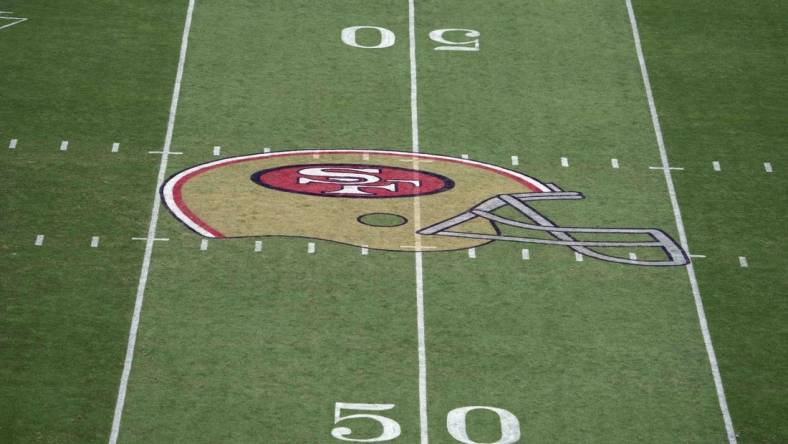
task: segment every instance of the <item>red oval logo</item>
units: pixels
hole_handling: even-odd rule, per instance
[[[405,197],[438,193],[453,188],[454,182],[449,178],[429,172],[404,168],[376,165],[342,164],[306,164],[302,165],[291,165],[258,171],[251,176],[252,181],[267,188],[288,192],[311,195],[330,197],[361,198],[384,198]]]

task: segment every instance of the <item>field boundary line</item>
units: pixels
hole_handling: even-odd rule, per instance
[[[158,173],[142,265],[136,295],[134,309],[130,327],[126,352],[113,419],[109,443],[113,444],[117,442],[134,354],[138,329],[151,260],[152,253],[156,238],[157,223],[161,205],[159,190],[164,181],[171,147],[184,69],[192,18],[196,0],[189,0],[181,42],[178,64],[169,113],[167,128]]]
[[[420,437],[421,444],[429,444],[428,430],[427,400],[426,337],[424,302],[423,263],[422,248],[420,235],[415,234],[420,228],[421,209],[419,195],[414,198],[414,232],[415,258],[414,262],[416,282],[417,324],[418,346],[418,373],[419,379],[418,383],[419,401]],[[415,0],[408,0],[408,9],[410,80],[411,129],[412,147],[412,152],[417,154],[420,152],[419,141],[417,70],[416,51],[415,6]],[[419,170],[419,159],[415,159],[414,170]]]
[[[641,41],[634,9],[631,0],[626,0],[626,4],[641,73],[660,156],[681,245],[689,253],[688,242],[669,163],[662,130],[656,107]],[[686,266],[688,277],[694,298],[698,318],[712,374],[729,444],[736,444],[737,440],[728,406],[716,355],[712,342],[702,299],[692,260]]]

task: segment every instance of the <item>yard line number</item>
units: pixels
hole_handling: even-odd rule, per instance
[[[470,406],[457,408],[449,412],[447,416],[447,428],[449,433],[454,439],[463,444],[514,444],[520,440],[521,434],[519,421],[515,415],[504,409],[485,406]],[[401,427],[399,423],[391,418],[370,412],[382,412],[391,410],[396,406],[392,404],[368,404],[335,402],[334,421],[336,427],[331,431],[331,435],[338,440],[353,442],[382,442],[394,440],[401,435]],[[494,413],[499,417],[501,436],[497,441],[482,443],[470,440],[467,429],[467,414],[476,410],[486,410]],[[339,423],[354,419],[363,419],[375,421],[383,428],[379,436],[371,438],[358,438],[350,437],[353,433],[352,429]],[[343,414],[345,410],[364,413]]]
[[[352,47],[367,49],[381,49],[390,47],[395,45],[396,39],[394,32],[386,28],[374,26],[353,26],[342,29],[341,34],[341,40],[346,44]],[[437,51],[479,51],[480,45],[480,32],[476,30],[456,28],[449,28],[433,30],[429,34],[429,39],[440,45],[432,48]],[[378,34],[378,44],[362,44],[357,41],[357,33],[362,30],[370,31]]]
[[[514,444],[520,440],[521,434],[519,421],[515,415],[505,409],[483,406],[469,406],[454,409],[448,413],[446,423],[448,432],[454,439],[463,444]],[[394,440],[401,435],[401,426],[397,421],[381,414],[395,408],[395,404],[369,404],[336,402],[334,413],[334,427],[331,432],[332,437],[342,441],[374,443]],[[340,34],[342,42],[351,47],[365,49],[382,49],[394,46],[396,42],[396,35],[390,29],[374,26],[352,26],[343,29]],[[432,48],[437,51],[479,51],[480,32],[472,29],[448,28],[434,30],[429,33],[429,38],[439,45]],[[496,414],[500,422],[500,437],[496,442],[482,443],[474,441],[469,437],[467,429],[467,414],[477,410],[486,410]],[[339,424],[349,420],[370,420],[378,423],[383,431],[377,437],[367,438],[353,438],[353,431],[349,426]],[[366,44],[358,42],[357,35],[359,31],[369,34],[376,33],[378,37],[377,43],[373,44],[369,38]],[[349,414],[342,413],[346,411],[356,412]]]

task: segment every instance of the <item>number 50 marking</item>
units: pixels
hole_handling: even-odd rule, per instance
[[[480,32],[478,31],[467,29],[441,29],[430,32],[429,35],[430,39],[445,46],[441,46],[435,47],[434,50],[439,51],[479,51],[479,42]],[[460,32],[464,33],[464,37],[472,39],[467,41],[458,42],[449,40],[443,36],[446,33],[458,33]]]
[[[394,408],[395,404],[369,404],[347,403],[336,402],[335,407],[335,424],[348,419],[368,419],[376,421],[383,427],[382,433],[377,437],[369,439],[358,439],[349,437],[352,433],[351,429],[347,427],[336,427],[330,432],[334,438],[345,441],[358,442],[379,442],[392,440],[401,435],[401,426],[394,420],[383,416],[370,414],[355,414],[342,416],[342,410],[371,411],[385,411]]]
[[[391,47],[396,43],[396,38],[394,32],[385,28],[373,26],[353,26],[345,28],[341,31],[341,40],[346,44],[352,47],[367,49],[379,49]],[[440,29],[434,30],[429,33],[429,38],[440,45],[432,49],[438,51],[479,51],[479,42],[480,32],[475,30],[454,28]],[[379,34],[379,43],[375,45],[364,45],[357,43],[356,34],[361,29],[368,30],[373,30]],[[464,37],[472,40],[458,41],[448,39],[445,34],[457,34],[462,32]]]
[[[454,409],[447,414],[447,428],[450,435],[458,441],[464,444],[513,444],[519,441],[521,436],[520,425],[516,416],[507,410],[499,408],[482,406],[471,406]],[[395,404],[365,404],[336,402],[335,407],[335,424],[352,419],[367,419],[375,421],[382,426],[382,432],[378,437],[362,439],[349,437],[353,432],[349,427],[337,426],[330,432],[334,438],[344,441],[355,442],[381,442],[393,440],[400,436],[401,430],[400,424],[390,418],[376,414],[360,413],[343,416],[342,410],[353,410],[361,412],[379,412],[394,409]],[[481,443],[471,440],[468,435],[466,421],[468,413],[475,410],[486,410],[497,414],[500,421],[501,438],[491,443]]]

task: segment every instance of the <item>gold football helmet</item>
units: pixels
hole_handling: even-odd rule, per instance
[[[292,236],[327,240],[374,249],[398,251],[442,251],[473,248],[496,240],[565,246],[583,255],[611,262],[636,265],[668,266],[687,264],[687,255],[665,232],[652,228],[570,228],[558,226],[531,206],[534,201],[584,199],[581,193],[563,191],[553,184],[543,183],[517,172],[480,162],[435,155],[383,150],[299,150],[232,157],[192,167],[169,178],[162,187],[162,199],[175,217],[200,235],[212,238],[231,238],[265,236]],[[660,260],[646,260],[599,252],[616,248],[654,248],[660,250]],[[581,240],[577,236],[614,235],[621,239]],[[527,236],[502,232],[502,228],[535,234]]]

